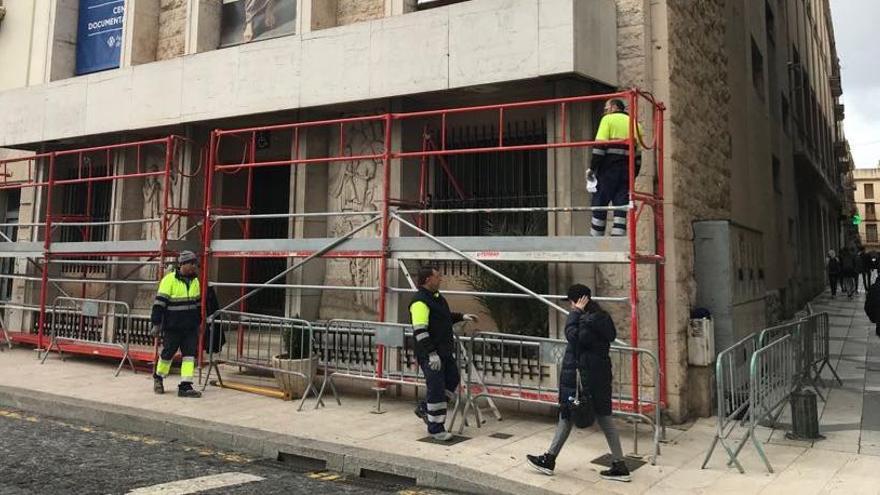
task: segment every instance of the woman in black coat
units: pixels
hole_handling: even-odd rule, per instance
[[[596,419],[605,436],[612,454],[612,469],[600,472],[601,478],[620,481],[630,481],[630,474],[625,464],[619,437],[612,416],[612,367],[610,357],[610,347],[616,338],[616,329],[610,315],[591,299],[591,289],[581,284],[575,284],[569,288],[567,299],[572,306],[564,328],[567,344],[560,374],[559,387],[560,414],[554,438],[547,453],[539,456],[527,455],[528,463],[543,474],[552,475],[557,457],[569,435],[572,427],[571,414],[571,403],[576,399],[577,373],[581,372],[582,396],[588,395],[592,404]]]

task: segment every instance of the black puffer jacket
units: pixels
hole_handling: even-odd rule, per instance
[[[568,342],[563,360],[559,388],[559,400],[563,417],[568,417],[568,398],[575,395],[576,383],[576,374],[579,368],[583,386],[590,395],[595,413],[602,416],[611,415],[612,367],[609,351],[611,343],[616,339],[616,328],[609,314],[592,300],[583,311],[575,309],[568,316],[565,328],[565,335]]]

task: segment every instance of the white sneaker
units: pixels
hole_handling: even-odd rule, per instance
[[[443,431],[443,432],[436,433],[431,435],[433,439],[439,441],[443,441],[443,442],[451,440],[453,438],[453,434],[447,431]]]

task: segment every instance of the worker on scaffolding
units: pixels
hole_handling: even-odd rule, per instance
[[[163,335],[163,346],[154,374],[154,393],[164,394],[164,380],[170,372],[173,359],[179,348],[182,355],[181,378],[178,388],[178,397],[201,398],[201,393],[193,388],[193,380],[196,354],[198,345],[198,331],[201,321],[200,303],[201,299],[200,283],[197,276],[198,258],[193,252],[184,250],[179,253],[175,270],[165,275],[161,280],[152,310],[151,321],[153,326],[151,332],[153,336]]]
[[[592,193],[592,207],[607,207],[610,202],[614,206],[626,206],[629,202],[629,146],[625,144],[597,144],[592,150],[591,166],[587,171],[588,190]],[[605,102],[604,111],[595,139],[597,141],[610,141],[628,139],[630,130],[630,118],[626,111],[624,102],[619,99],[612,99]],[[604,236],[607,219],[607,210],[593,210],[590,232],[592,236]],[[627,220],[627,209],[614,210],[614,220],[611,232],[612,236],[626,236]],[[641,160],[638,141],[635,145],[635,176],[640,172]],[[641,127],[637,126],[637,131],[641,137]]]
[[[451,312],[446,300],[439,292],[442,281],[442,275],[434,266],[426,266],[419,269],[417,280],[419,288],[410,305],[410,310],[414,332],[416,358],[425,376],[427,388],[426,400],[419,403],[415,412],[427,425],[428,433],[436,440],[447,442],[454,436],[445,429],[445,424],[448,399],[453,398],[460,382],[459,370],[455,357],[456,351],[453,324],[462,321],[477,321],[477,315]]]

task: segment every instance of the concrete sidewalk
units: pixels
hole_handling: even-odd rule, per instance
[[[716,452],[707,470],[699,469],[715,430],[714,418],[703,419],[684,428],[670,428],[657,465],[646,464],[635,471],[629,484],[601,480],[597,472],[605,468],[589,462],[607,452],[603,434],[595,428],[574,431],[558,461],[555,476],[547,477],[533,471],[524,463],[526,453],[542,453],[551,441],[554,425],[552,418],[506,415],[500,423],[490,418],[482,428],[470,427],[463,433],[470,439],[448,447],[418,441],[425,436],[424,425],[413,415],[411,402],[385,400],[386,415],[371,415],[372,399],[343,395],[343,407],[328,400],[326,408],[314,410],[312,400],[298,414],[295,403],[210,387],[201,400],[183,400],[172,394],[153,396],[148,374],[125,371],[117,378],[112,377],[113,364],[73,358],[62,363],[55,355],[40,366],[33,350],[17,349],[0,353],[0,404],[67,419],[80,419],[97,425],[212,444],[220,448],[275,458],[280,451],[325,460],[328,468],[355,474],[364,469],[392,472],[417,479],[423,485],[473,492],[534,493],[880,493],[875,474],[880,472],[880,341],[862,311],[862,298],[832,300],[826,293],[813,302],[813,310],[830,312],[833,362],[845,385],[832,387],[826,404],[821,402],[821,429],[826,439],[812,443],[787,441],[781,431],[763,430],[767,454],[776,471],[769,475],[750,444],[740,456],[747,474],[726,467],[724,452]],[[620,424],[625,452],[632,449],[632,429]],[[643,427],[639,449],[649,451],[649,434]]]

